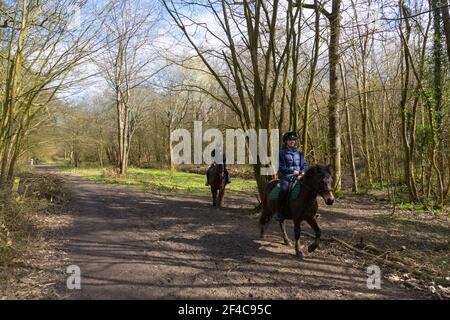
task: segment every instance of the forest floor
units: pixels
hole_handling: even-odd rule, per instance
[[[57,299],[59,294],[58,285],[65,275],[66,259],[66,251],[59,241],[64,237],[60,232],[71,226],[72,222],[67,212],[69,201],[62,187],[62,180],[55,176],[28,173],[19,177],[18,181],[27,181],[27,196],[17,190],[18,184],[12,194],[0,194],[0,300],[13,299]],[[49,190],[58,190],[59,201],[50,201],[39,196],[44,189]],[[44,188],[35,189],[37,185]]]
[[[370,257],[358,254],[335,241],[323,241],[319,249],[300,260],[295,257],[293,248],[283,245],[278,226],[274,222],[270,225],[265,239],[259,239],[258,215],[252,210],[256,204],[256,198],[247,196],[226,195],[224,209],[212,208],[209,196],[178,193],[146,192],[121,185],[101,184],[85,178],[68,174],[51,167],[41,167],[38,171],[45,174],[54,173],[63,177],[67,188],[71,193],[71,210],[61,213],[70,223],[62,226],[57,240],[59,249],[64,250],[64,270],[57,270],[61,280],[55,284],[55,298],[64,299],[308,299],[449,299],[449,288],[427,279],[423,279],[403,270],[381,265],[381,289],[368,289],[367,284],[367,266],[377,263]],[[372,244],[391,255],[399,255],[434,273],[449,277],[449,225],[446,217],[398,210],[392,215],[392,207],[376,202],[372,197],[347,195],[337,200],[333,207],[325,207],[320,199],[320,217],[318,221],[325,239],[334,237],[353,245],[362,241]],[[67,290],[65,268],[69,265],[78,265],[81,271],[81,290]],[[306,235],[302,235],[301,242],[305,248],[312,240]],[[290,221],[287,226],[289,237],[293,239],[293,227]],[[304,224],[304,231],[311,232]]]

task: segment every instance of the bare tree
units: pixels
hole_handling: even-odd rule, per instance
[[[127,168],[132,136],[136,130],[140,112],[129,103],[134,90],[143,84],[160,71],[149,68],[151,62],[155,62],[157,55],[151,49],[149,45],[157,33],[157,23],[159,16],[158,6],[143,6],[141,2],[134,2],[127,0],[119,0],[114,3],[105,25],[106,29],[106,49],[96,62],[114,94],[117,113],[117,121],[118,161],[117,165],[119,173],[124,174]]]
[[[279,17],[278,10],[282,7],[278,0],[269,3],[264,1],[233,3],[226,1],[202,3],[189,1],[189,5],[200,6],[212,14],[218,23],[219,31],[212,30],[206,25],[194,20],[171,0],[164,0],[163,4],[177,26],[219,85],[225,97],[220,97],[204,90],[206,94],[210,94],[213,98],[227,106],[238,116],[242,128],[270,129],[276,92],[286,60],[287,53],[290,49],[290,41],[283,41],[280,49],[277,45],[277,22]],[[192,32],[195,28],[204,30],[206,34],[218,40],[221,44],[219,48],[203,48],[196,40]],[[260,175],[261,162],[259,158],[254,170],[259,192],[262,196],[268,177]],[[235,32],[239,33],[239,40],[234,36]],[[289,32],[290,37],[295,33]],[[218,65],[218,59],[222,64]]]
[[[340,59],[340,53],[341,9],[342,0],[333,0],[332,5],[331,12],[327,11],[322,5],[317,2],[314,4],[298,3],[297,5],[312,9],[318,10],[329,19],[330,27],[330,33],[328,57],[329,69],[329,88],[328,111],[328,118],[329,128],[328,135],[330,150],[330,156],[334,174],[334,188],[339,192],[341,188],[341,139],[339,97],[339,74],[338,70]]]
[[[55,97],[57,93],[71,85],[75,81],[70,79],[70,73],[94,51],[98,49],[98,43],[94,37],[101,26],[101,19],[97,20],[90,17],[83,17],[79,27],[74,26],[72,9],[79,7],[79,2],[74,0],[67,0],[48,3],[34,0],[10,1],[10,3],[1,5],[2,16],[1,33],[2,49],[0,58],[5,69],[0,73],[2,88],[1,94],[0,133],[0,186],[10,185],[14,175],[14,170],[30,128],[40,121],[39,117],[43,115],[49,104]],[[100,18],[105,11],[103,7],[99,13]]]

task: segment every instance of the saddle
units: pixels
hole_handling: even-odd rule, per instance
[[[301,188],[301,184],[297,182],[299,181],[297,180],[296,180],[292,183],[290,183],[289,194],[288,199],[292,200],[296,199],[299,195]],[[269,200],[272,201],[278,201],[280,190],[280,183],[278,183],[271,191],[269,194]]]

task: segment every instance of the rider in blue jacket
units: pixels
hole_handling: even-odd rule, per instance
[[[296,132],[288,132],[283,135],[283,146],[279,154],[279,172],[281,176],[280,179],[280,191],[278,203],[279,205],[277,220],[282,220],[282,217],[287,208],[288,202],[289,184],[293,177],[298,177],[304,175],[308,167],[303,155],[295,146],[297,138]]]

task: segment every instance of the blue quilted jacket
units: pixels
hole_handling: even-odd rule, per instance
[[[305,172],[308,168],[307,164],[302,153],[296,148],[289,148],[285,146],[279,151],[279,171],[283,177],[288,177],[294,173],[294,171]]]

